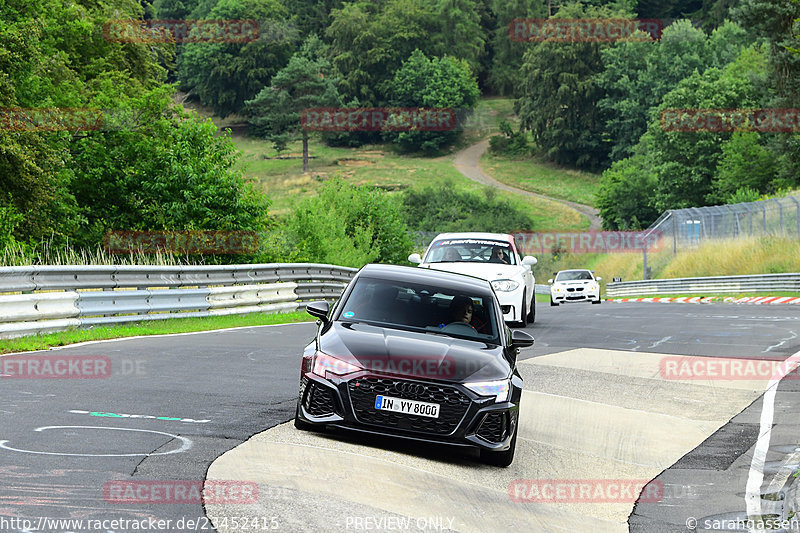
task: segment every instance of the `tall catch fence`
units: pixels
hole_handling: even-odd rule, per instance
[[[671,247],[674,253],[679,249],[689,248],[711,239],[732,239],[755,236],[755,237],[780,235],[800,238],[800,194],[783,197],[744,203],[670,210],[666,211],[647,229],[645,233],[659,232],[664,240],[664,248]]]

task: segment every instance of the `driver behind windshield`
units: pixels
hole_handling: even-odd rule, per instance
[[[457,295],[452,300],[449,307],[450,317],[449,323],[458,322],[462,322],[467,324],[474,329],[471,323],[474,309],[472,299],[466,296],[461,295]]]
[[[509,264],[509,261],[505,251],[499,247],[493,247],[490,259],[489,261],[493,263]]]

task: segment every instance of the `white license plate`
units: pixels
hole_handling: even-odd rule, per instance
[[[429,403],[406,399],[377,395],[374,407],[378,410],[384,410],[406,414],[429,417],[438,419],[440,404]]]

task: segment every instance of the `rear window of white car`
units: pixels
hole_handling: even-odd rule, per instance
[[[458,262],[477,262],[481,263],[516,264],[516,258],[509,242],[474,239],[447,239],[434,242],[431,246],[424,260],[427,263]]]

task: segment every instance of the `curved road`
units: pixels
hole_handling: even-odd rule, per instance
[[[602,220],[598,215],[599,211],[591,206],[554,198],[517,188],[500,182],[483,172],[480,166],[480,159],[488,148],[489,140],[484,140],[458,152],[455,157],[454,162],[455,167],[465,176],[474,181],[517,194],[544,199],[560,203],[580,213],[590,221],[590,230],[597,230],[601,228]]]
[[[102,379],[0,379],[0,532],[33,532],[39,519],[106,520],[103,533],[137,531],[121,520],[171,520],[168,530],[152,524],[148,530],[238,532],[271,529],[282,531],[508,531],[684,531],[686,518],[743,512],[745,484],[758,431],[765,380],[669,379],[660,371],[665,361],[693,361],[684,356],[707,356],[720,363],[740,358],[785,358],[800,350],[800,317],[792,306],[618,304],[596,306],[577,304],[555,308],[540,306],[535,326],[536,346],[522,352],[520,365],[525,381],[518,457],[507,470],[484,466],[469,452],[333,434],[298,432],[290,424],[297,394],[299,353],[316,331],[313,323],[243,328],[233,330],[88,343],[23,357],[106,357],[113,371]],[[621,480],[645,482],[655,478],[664,487],[656,500],[634,504],[632,499],[607,503],[547,503],[526,501],[525,480]],[[799,441],[797,381],[784,380],[777,393],[765,486]],[[127,484],[201,483],[206,478],[244,489],[222,501],[170,500],[168,491],[139,493],[120,491]],[[38,529],[50,533],[87,531],[86,524],[46,522]],[[255,498],[242,500],[241,493],[256,487]],[[4,364],[21,356],[2,356]]]

